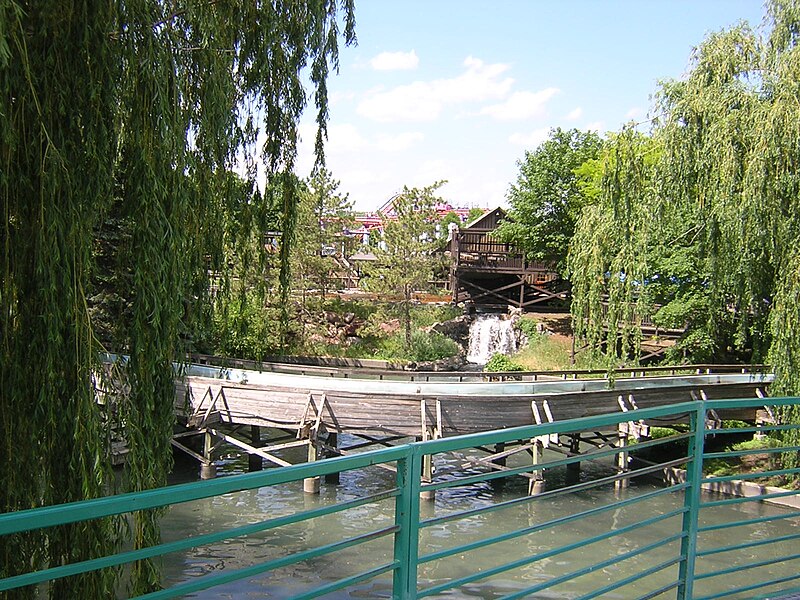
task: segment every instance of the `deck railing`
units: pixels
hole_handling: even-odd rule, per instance
[[[279,587],[288,598],[313,598],[340,591],[362,597],[416,598],[461,595],[510,599],[532,597],[597,598],[763,598],[800,590],[797,545],[800,534],[798,491],[748,486],[748,481],[795,476],[800,469],[778,467],[780,454],[797,453],[800,447],[765,443],[763,448],[730,451],[722,441],[799,429],[796,425],[724,423],[725,410],[768,404],[772,407],[800,406],[800,397],[692,402],[396,446],[338,458],[101,499],[0,515],[0,535],[4,536],[157,507],[166,507],[334,474],[357,473],[371,483],[358,494],[339,494],[329,503],[320,501],[295,511],[271,514],[223,530],[186,535],[150,548],[123,551],[76,564],[43,566],[40,570],[0,578],[0,592],[145,559],[205,547],[207,551],[243,536],[276,553],[237,569],[226,569],[202,576],[192,573],[169,577],[169,587],[144,597],[173,598],[242,580],[253,581],[264,592],[282,570],[303,563],[316,572],[327,572],[324,582],[312,589]],[[304,546],[290,550],[268,541],[285,527],[310,527],[315,519],[346,519],[337,538],[302,536]],[[708,467],[745,458],[750,471],[711,476]],[[705,495],[703,488],[734,489],[749,496]],[[652,423],[678,424],[670,433],[647,431]],[[383,506],[384,518],[363,518],[366,507]],[[656,486],[641,482],[653,476],[673,482]],[[737,542],[720,541],[721,532],[732,532]],[[431,473],[431,462],[435,468],[430,481],[421,481],[420,473]],[[768,502],[793,504],[791,508],[767,507]],[[534,399],[533,412],[548,410]]]

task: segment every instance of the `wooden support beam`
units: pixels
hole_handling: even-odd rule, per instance
[[[279,466],[291,466],[291,463],[277,457],[261,449],[252,446],[232,436],[228,435],[217,429],[208,429],[209,433],[216,437],[242,449],[249,453],[257,455]]]

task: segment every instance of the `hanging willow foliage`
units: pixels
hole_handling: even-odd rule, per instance
[[[800,340],[793,334],[800,326],[797,304],[800,234],[800,5],[795,0],[768,2],[764,38],[745,24],[709,36],[694,52],[691,67],[685,79],[663,83],[658,93],[657,118],[650,136],[660,150],[647,175],[652,184],[644,190],[635,165],[625,167],[625,180],[614,175],[621,162],[608,159],[631,145],[625,132],[613,141],[606,160],[606,181],[619,181],[619,185],[604,186],[601,202],[585,212],[571,248],[572,277],[576,301],[572,307],[577,330],[590,345],[599,346],[601,328],[615,329],[631,298],[630,291],[614,295],[620,272],[634,273],[635,294],[665,304],[660,316],[676,325],[689,323],[690,329],[682,343],[713,356],[736,352],[755,361],[770,359],[777,373],[772,393],[800,393]],[[608,296],[608,319],[599,319],[602,298]],[[613,359],[624,355],[619,346],[606,347]],[[631,202],[620,204],[618,197],[631,198]]]
[[[171,2],[152,0],[38,0],[34,2],[0,0],[0,206],[5,218],[0,237],[0,438],[4,446],[0,465],[0,510],[9,511],[103,495],[110,490],[104,417],[91,388],[99,347],[87,299],[104,297],[101,282],[116,291],[119,321],[103,342],[131,356],[125,372],[131,392],[120,408],[130,449],[126,487],[137,490],[163,485],[170,465],[174,386],[173,361],[181,357],[180,339],[187,322],[203,309],[207,267],[223,263],[224,234],[252,239],[264,210],[257,192],[242,202],[241,186],[230,184],[236,163],[247,164],[244,187],[252,189],[259,154],[269,179],[287,179],[295,164],[298,120],[306,103],[305,72],[310,74],[318,116],[317,151],[320,159],[327,115],[326,76],[338,63],[338,39],[354,42],[353,0],[314,0],[302,2]],[[12,575],[39,564],[54,565],[86,559],[108,550],[116,542],[116,524],[105,521],[61,528],[43,537],[32,535],[5,539],[0,547],[0,576]],[[53,598],[110,597],[115,574],[67,579],[50,590]],[[136,514],[133,533],[136,548],[158,541],[157,514]],[[158,572],[148,562],[134,566],[129,592],[140,593],[159,588]],[[224,226],[231,208],[250,213],[242,229]],[[297,198],[286,195],[284,213],[291,215]],[[95,249],[103,259],[94,263]]]

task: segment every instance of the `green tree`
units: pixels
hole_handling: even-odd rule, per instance
[[[693,53],[691,69],[683,80],[664,82],[657,96],[659,118],[652,132],[661,149],[651,169],[646,164],[647,151],[630,131],[621,133],[616,142],[615,161],[606,161],[600,202],[593,211],[585,210],[571,248],[570,267],[574,289],[581,290],[583,301],[572,305],[576,321],[592,323],[594,332],[600,321],[600,291],[630,280],[630,289],[621,294],[609,294],[609,314],[618,315],[633,298],[651,295],[650,288],[664,295],[672,288],[681,306],[669,302],[661,316],[666,319],[695,321],[688,334],[706,354],[716,356],[732,350],[757,362],[768,358],[775,370],[774,394],[800,392],[800,343],[794,333],[800,324],[797,299],[800,267],[800,88],[800,57],[797,32],[800,28],[800,3],[776,1],[767,3],[767,27],[763,38],[744,24],[709,35]],[[620,347],[608,343],[609,354],[616,355]],[[664,283],[653,285],[655,275]],[[607,330],[616,331],[613,320]]]
[[[127,0],[75,3],[50,0],[23,3],[11,0],[0,3],[0,209],[5,217],[0,236],[0,438],[5,446],[0,463],[0,510],[8,511],[93,497],[107,492],[105,418],[90,386],[97,368],[99,347],[86,302],[92,291],[93,255],[99,220],[120,210],[124,224],[126,276],[130,285],[125,374],[131,391],[118,405],[130,440],[125,487],[135,491],[164,484],[170,466],[174,392],[173,360],[181,356],[180,340],[191,311],[207,300],[194,284],[207,278],[209,249],[216,248],[230,192],[227,174],[242,156],[252,183],[258,156],[265,163],[270,181],[285,182],[296,157],[297,123],[307,101],[306,82],[313,84],[319,131],[316,148],[321,158],[327,107],[325,83],[330,67],[338,62],[338,38],[354,41],[352,0],[305,3],[198,2],[181,5],[165,1]],[[0,576],[10,576],[34,566],[73,563],[91,558],[115,541],[112,524],[103,521],[67,526],[40,536],[2,538]],[[60,580],[51,589],[52,598],[108,597],[114,574],[103,573]],[[136,513],[132,528],[135,548],[150,545],[158,540],[157,513]],[[159,588],[158,573],[149,561],[133,564],[129,594],[139,594]],[[284,183],[281,196],[285,227],[292,229],[296,192]],[[256,148],[258,134],[266,141]]]
[[[334,179],[331,173],[325,169],[320,169],[306,183],[306,189],[302,192],[298,212],[298,229],[293,261],[293,266],[297,288],[303,292],[312,289],[318,290],[323,296],[333,283],[333,278],[342,266],[336,260],[347,254],[352,241],[345,234],[355,223],[352,203],[347,195],[338,191],[340,182]]]
[[[556,128],[550,131],[549,138],[532,152],[526,152],[523,160],[517,163],[520,171],[515,184],[511,186],[507,196],[511,206],[509,217],[498,229],[498,234],[504,241],[512,243],[534,260],[545,261],[555,261],[562,269],[578,216],[589,200],[583,192],[576,170],[587,161],[597,158],[602,148],[602,141],[596,133]]]
[[[430,281],[439,258],[435,252],[436,244],[435,227],[438,219],[434,206],[442,200],[435,195],[444,182],[438,182],[423,188],[405,188],[395,199],[393,206],[397,219],[386,222],[381,243],[374,250],[377,260],[369,272],[368,285],[371,289],[400,297],[400,312],[405,334],[406,350],[410,349],[412,343],[411,318],[412,292],[423,287]]]
[[[478,207],[474,207],[469,210],[467,217],[466,223],[470,223],[476,220],[481,217],[486,213],[486,209]]]

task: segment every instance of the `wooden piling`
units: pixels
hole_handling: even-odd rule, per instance
[[[338,434],[335,432],[329,432],[327,439],[327,446],[332,448],[326,452],[326,457],[329,457],[338,455],[337,448],[338,450]],[[340,483],[340,472],[325,474],[325,482],[337,485]]]
[[[620,451],[616,457],[618,474],[623,475],[629,471],[629,453],[626,451]],[[628,423],[620,423],[618,427],[618,433],[617,448],[623,449],[627,448],[629,431]],[[627,488],[630,482],[628,477],[623,477],[615,481],[615,489],[619,490]]]
[[[262,457],[252,453],[248,453],[248,469],[250,472],[261,471],[263,468],[263,461]],[[250,436],[251,444],[256,448],[261,448],[261,428],[256,425],[250,425]]]
[[[204,480],[213,479],[216,477],[216,466],[213,461],[213,434],[208,430],[206,430],[204,436],[204,445],[203,456],[204,460],[200,466],[200,478]]]
[[[533,477],[529,479],[528,490],[528,494],[532,496],[538,495],[544,492],[546,488],[543,469],[533,471]],[[531,446],[532,464],[535,466],[541,464],[543,460],[543,445],[542,441],[538,439],[534,439]]]
[[[309,432],[308,447],[307,462],[313,462],[317,460],[318,450],[318,442],[316,429],[311,429]],[[320,477],[313,477],[311,478],[305,478],[303,482],[303,489],[305,493],[316,494],[320,492]]]

